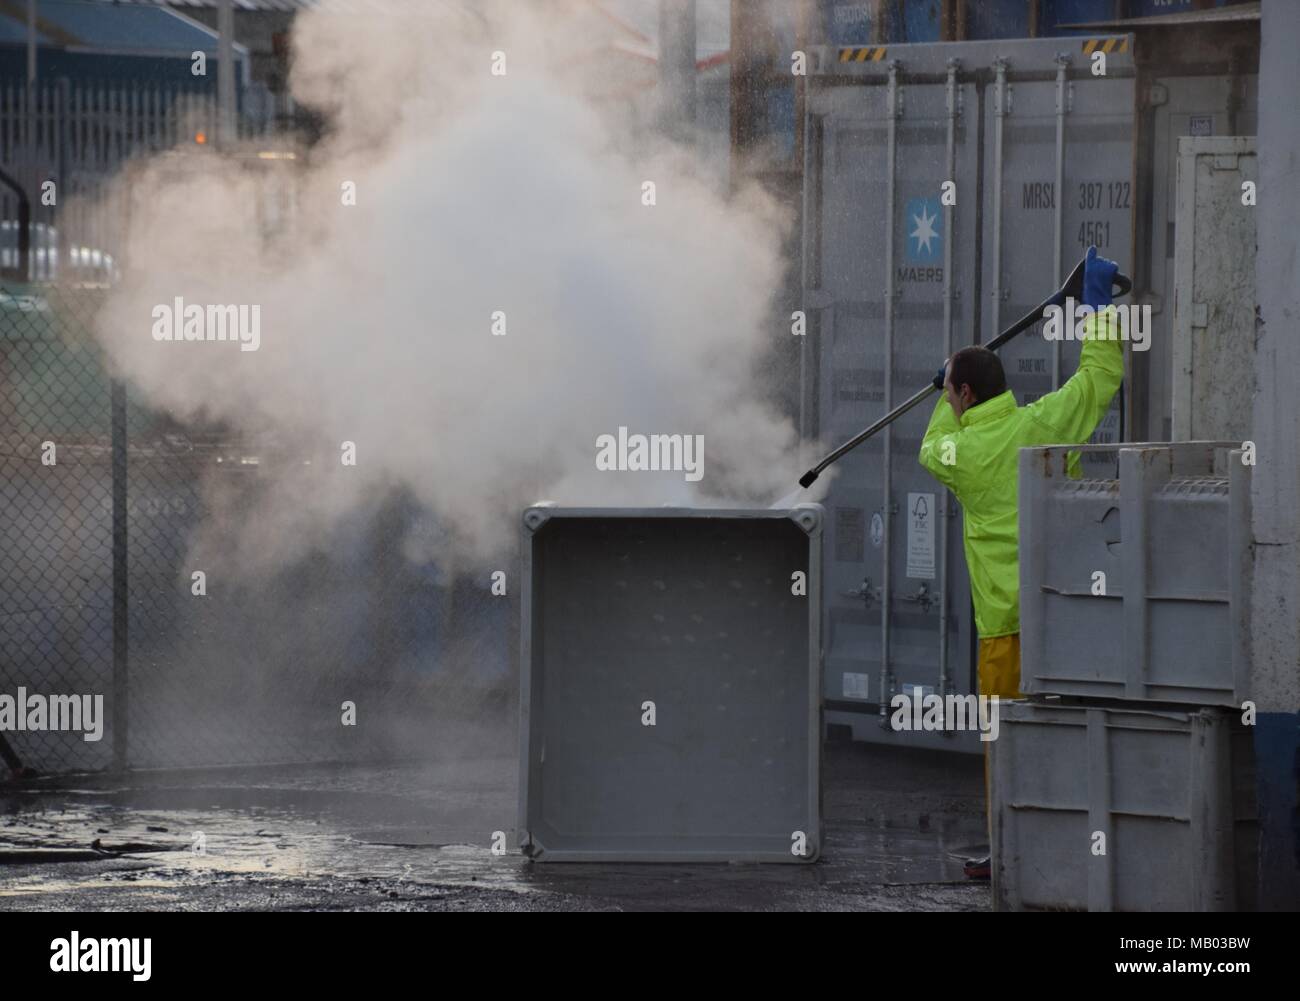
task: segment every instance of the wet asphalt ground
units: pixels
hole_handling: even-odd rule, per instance
[[[532,863],[516,849],[515,760],[492,758],[390,766],[311,766],[132,774],[126,779],[101,776],[42,781],[23,789],[0,787],[0,911],[198,910],[919,910],[989,910],[989,886],[964,879],[961,860],[986,844],[982,760],[974,756],[834,742],[827,745],[823,773],[825,844],[820,862],[811,865]],[[505,834],[506,854],[492,854],[494,831]]]

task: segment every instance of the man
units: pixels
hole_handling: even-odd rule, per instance
[[[1087,318],[1078,372],[1061,388],[1024,407],[1018,407],[996,353],[975,345],[956,352],[945,366],[944,394],[935,407],[920,449],[919,462],[957,497],[964,514],[963,538],[980,645],[977,671],[980,695],[1012,699],[1020,696],[1018,533],[1018,452],[1023,447],[1085,443],[1106,413],[1123,375],[1123,353],[1112,311]],[[1088,248],[1081,302],[1098,310],[1110,305],[1112,284],[1118,267]],[[974,878],[988,878],[991,863],[988,857],[967,862],[966,873]],[[989,771],[986,747],[985,767],[987,800]],[[1062,318],[1072,329],[1074,317]]]

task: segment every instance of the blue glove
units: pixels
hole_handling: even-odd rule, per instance
[[[1114,262],[1098,256],[1095,246],[1090,246],[1085,261],[1085,270],[1083,282],[1082,297],[1083,304],[1098,309],[1112,304],[1113,279],[1118,272],[1118,265]]]

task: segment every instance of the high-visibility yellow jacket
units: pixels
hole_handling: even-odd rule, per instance
[[[941,397],[932,414],[919,454],[920,463],[956,496],[964,512],[964,543],[978,634],[983,639],[1019,632],[1018,499],[1018,451],[1025,447],[1085,443],[1105,415],[1123,377],[1123,349],[1112,309],[1108,325],[1104,313],[1087,318],[1078,372],[1059,389],[1024,407],[1019,407],[1011,390],[966,410],[958,422],[945,396]],[[1077,455],[1071,465],[1077,470]]]

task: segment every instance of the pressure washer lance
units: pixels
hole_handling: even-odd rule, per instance
[[[808,488],[827,467],[928,398],[933,393],[943,389],[944,369],[942,366],[933,381],[906,401],[830,453],[800,478],[799,483],[802,488]],[[1042,320],[1044,311],[1051,306],[1062,306],[1068,297],[1081,298],[1086,259],[1080,261],[1059,290],[1005,330],[985,346],[989,349],[995,351],[1025,330]],[[1127,295],[1132,290],[1132,280],[1125,275],[1117,273],[1114,278],[1115,296]]]

